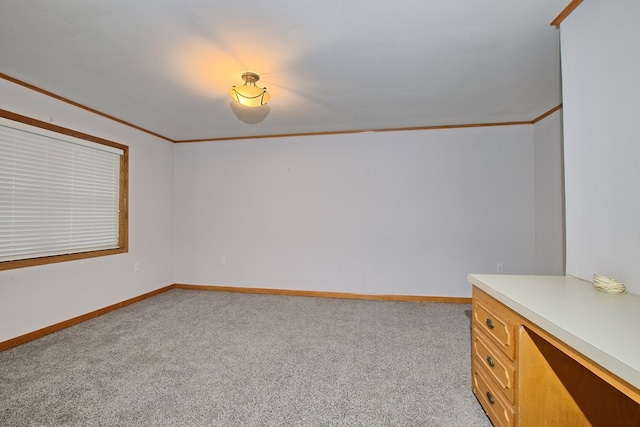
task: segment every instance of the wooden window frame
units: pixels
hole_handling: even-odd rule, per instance
[[[119,197],[118,248],[82,252],[16,260],[0,262],[0,270],[5,270],[42,265],[110,255],[128,252],[128,211],[129,147],[121,144],[84,133],[38,120],[5,110],[0,109],[0,117],[61,134],[112,147],[122,150],[123,154],[120,158]]]

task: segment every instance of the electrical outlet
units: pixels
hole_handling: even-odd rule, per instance
[[[497,268],[496,268],[498,273],[502,273],[503,271],[503,264],[501,263],[497,263]]]

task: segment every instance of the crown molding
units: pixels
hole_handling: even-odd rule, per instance
[[[143,132],[165,140],[170,142],[174,142],[173,140],[167,137],[131,123],[115,117],[79,103],[64,97],[58,95],[18,79],[12,77],[2,73],[0,73],[0,78],[11,82],[42,94],[66,103],[76,107],[100,116],[124,125]]]
[[[317,136],[364,133],[393,132],[405,131],[428,130],[483,127],[501,126],[524,125],[531,124],[531,121],[514,121],[512,122],[480,123],[474,124],[465,124],[443,125],[393,128],[367,129],[334,131],[290,133],[282,134],[260,135],[250,136],[222,137],[182,140],[175,140],[174,143],[218,142],[222,141],[252,139],[277,138],[309,136]]]
[[[562,103],[548,111],[536,118],[531,121],[531,124],[534,124],[545,118],[559,110],[563,108],[563,104]]]
[[[558,29],[562,21],[566,18],[581,4],[583,0],[572,0],[560,13],[550,24]]]
[[[272,134],[249,136],[237,136],[194,139],[175,140],[131,123],[107,114],[69,99],[58,95],[2,73],[0,73],[0,78],[53,98],[105,118],[151,135],[173,143],[184,143],[213,142],[254,139],[279,138],[309,136],[320,136],[365,133],[390,132],[449,129],[506,126],[525,125],[531,125],[562,108],[562,104],[558,105],[542,115],[530,121],[518,121],[504,122],[460,124],[425,126],[391,128],[369,129],[350,130],[315,132],[308,132],[277,134]],[[583,0],[575,0],[571,3],[579,3]]]

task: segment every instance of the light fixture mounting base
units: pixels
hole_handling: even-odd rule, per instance
[[[258,74],[251,72],[244,72],[241,77],[248,84],[253,84],[260,80],[260,76]]]

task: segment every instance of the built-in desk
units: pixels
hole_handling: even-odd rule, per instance
[[[507,426],[596,425],[621,425],[640,426],[640,296],[633,294],[607,294],[594,289],[590,282],[563,276],[523,276],[470,274],[467,279],[473,286],[473,390],[494,424]]]

